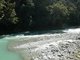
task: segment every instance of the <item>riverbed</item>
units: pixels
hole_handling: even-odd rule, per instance
[[[8,36],[0,39],[0,60],[80,60],[80,56],[79,58],[80,54],[79,55],[80,51],[80,40],[79,42],[80,36],[80,28],[75,28],[77,29],[70,29],[60,30],[62,32],[58,32],[59,30],[57,31],[58,30],[53,30],[48,32],[44,34],[38,34],[38,31],[37,34],[35,34],[31,33],[34,35],[26,35],[22,34],[13,36]]]

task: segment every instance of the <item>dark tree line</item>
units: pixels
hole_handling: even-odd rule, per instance
[[[80,24],[80,1],[78,0],[0,0],[0,33],[18,32],[22,31],[31,30],[41,30],[51,28],[60,28],[72,26],[79,26]]]

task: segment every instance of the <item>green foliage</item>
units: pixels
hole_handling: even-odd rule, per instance
[[[47,9],[51,11],[50,12],[52,15],[54,12],[63,14],[63,16],[71,15],[69,14],[74,11],[75,11],[75,6],[68,5],[65,3],[61,1],[56,1],[58,2],[54,3],[53,4],[48,6]]]
[[[0,26],[2,31],[6,30],[9,31],[18,31],[31,30],[36,29],[34,30],[39,29],[45,29],[50,27],[53,28],[61,28],[67,26],[71,26],[80,25],[80,1],[78,0],[74,1],[76,0],[72,1],[74,0],[65,0],[67,1],[63,0],[0,0]]]
[[[33,14],[32,19],[33,19],[32,22],[33,20],[32,26],[33,28],[36,27],[36,29],[40,29],[46,27],[44,28],[48,27],[49,19],[50,21],[48,10],[47,12],[46,6],[50,5],[49,4],[49,0],[33,0],[34,6]]]
[[[0,13],[1,13],[1,17],[0,18],[2,19],[0,20],[4,24],[4,22],[6,22],[5,24],[8,24],[9,22],[13,24],[17,23],[17,21],[18,20],[16,16],[15,9],[14,8],[15,8],[15,6],[14,3],[10,3],[10,1],[3,1],[1,2],[1,8],[0,9],[1,10]],[[7,22],[8,22],[8,23]]]
[[[2,10],[4,6],[3,2],[4,4],[4,1],[2,0],[0,0],[0,22],[1,20],[2,19],[4,15],[3,14],[3,10]]]
[[[48,11],[49,11],[52,17],[51,16],[52,20],[51,22],[54,22],[52,24],[57,27],[60,27],[65,25],[65,23],[71,14],[72,12],[73,14],[76,10],[76,7],[72,5],[65,3],[67,2],[60,1],[56,1],[54,4],[54,2],[50,5],[46,7]]]

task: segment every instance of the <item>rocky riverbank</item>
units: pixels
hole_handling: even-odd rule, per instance
[[[71,29],[67,30],[64,30],[64,33],[60,33],[50,34],[34,35],[33,36],[31,35],[32,36],[27,36],[23,38],[18,38],[13,41],[10,41],[9,46],[8,44],[8,49],[11,51],[13,51],[21,54],[24,60],[80,60],[80,39],[79,41],[80,34],[80,30],[79,29],[73,30],[75,29],[69,30]]]

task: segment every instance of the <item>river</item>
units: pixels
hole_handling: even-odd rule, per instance
[[[53,30],[49,31],[46,33],[42,34],[38,34],[38,32],[32,33],[32,35],[26,35],[22,34],[11,36],[12,35],[7,35],[2,38],[0,38],[0,60],[80,60],[80,40],[79,42],[80,36],[80,28],[76,28],[74,29],[57,30]]]

